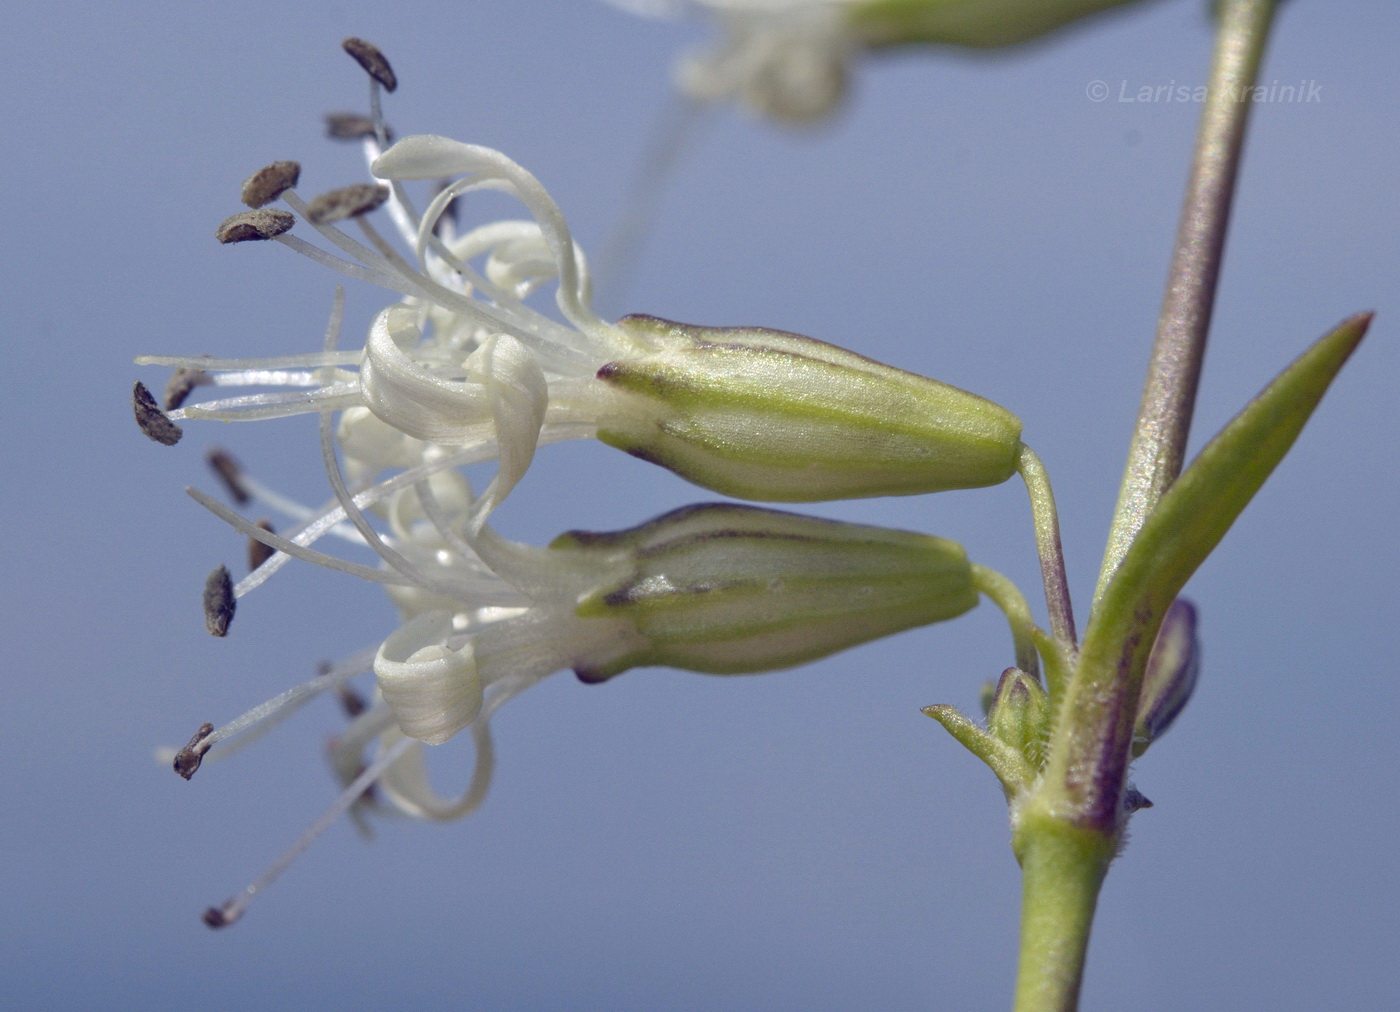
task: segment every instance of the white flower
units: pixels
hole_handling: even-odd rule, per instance
[[[858,0],[692,0],[688,3],[662,0],[610,0],[617,5],[651,16],[673,16],[692,9],[716,20],[722,37],[718,42],[686,53],[676,65],[676,85],[686,97],[706,105],[738,100],[757,115],[793,123],[813,123],[832,112],[845,94],[851,63],[861,43],[848,24],[848,13]]]

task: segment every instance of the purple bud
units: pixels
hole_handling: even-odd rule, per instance
[[[1199,641],[1196,633],[1197,615],[1195,607],[1188,601],[1178,598],[1170,607],[1159,631],[1148,662],[1140,697],[1134,731],[1133,754],[1135,758],[1143,754],[1152,742],[1166,731],[1186,705],[1196,685],[1199,671]]]

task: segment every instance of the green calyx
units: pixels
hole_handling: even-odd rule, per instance
[[[923,493],[996,485],[1014,475],[1020,448],[1021,423],[1014,414],[988,400],[946,384],[887,366],[843,349],[799,335],[769,329],[692,327],[644,316],[628,316],[617,324],[657,348],[652,354],[610,363],[596,374],[616,398],[599,425],[598,437],[605,443],[668,468],[695,484],[736,497],[775,502],[802,502]]]

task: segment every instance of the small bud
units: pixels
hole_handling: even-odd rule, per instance
[[[1044,690],[1037,681],[1018,668],[1010,667],[1004,671],[997,685],[988,713],[988,729],[990,733],[1019,752],[1035,767],[1039,769],[1044,757],[1045,726],[1049,715],[1048,699]]]
[[[354,37],[348,37],[341,42],[345,52],[352,56],[368,74],[388,91],[393,92],[397,86],[397,79],[387,59],[379,48],[370,42]]]
[[[133,406],[135,419],[142,432],[153,441],[169,446],[177,444],[182,436],[182,429],[177,425],[163,412],[146,386],[137,380],[133,389]]]
[[[1179,597],[1170,607],[1160,628],[1147,664],[1134,728],[1133,757],[1141,756],[1156,739],[1166,732],[1186,705],[1197,683],[1200,657],[1196,608],[1189,602]]]
[[[241,189],[241,201],[251,208],[261,208],[275,200],[285,191],[297,185],[301,168],[300,163],[293,161],[277,161],[260,169],[245,180]]]
[[[307,208],[307,216],[313,224],[329,224],[342,220],[366,214],[378,208],[389,198],[390,191],[387,186],[372,184],[355,184],[324,193],[311,200]]]
[[[250,537],[248,541],[248,566],[250,571],[256,570],[274,554],[275,550],[269,545],[255,538]],[[256,526],[260,529],[270,533],[274,532],[271,522],[265,518],[257,521]]]
[[[630,560],[630,573],[610,580],[579,600],[575,615],[624,621],[645,643],[623,657],[576,665],[576,673],[586,682],[603,681],[633,666],[664,665],[713,674],[755,673],[799,664],[895,632],[959,616],[976,605],[978,598],[965,552],[954,542],[914,533],[826,520],[746,506],[713,504],[680,509],[631,530],[608,534],[570,532],[554,540],[549,551]]]
[[[262,208],[262,209],[240,212],[229,217],[220,223],[216,230],[216,238],[220,243],[229,244],[251,241],[269,240],[290,230],[295,225],[295,218],[291,213],[276,209]]]
[[[340,140],[358,140],[376,135],[374,121],[369,117],[358,113],[346,112],[333,112],[325,115],[327,134],[330,138]]]
[[[218,637],[226,637],[229,625],[235,613],[236,605],[231,577],[226,567],[219,565],[207,578],[203,593],[203,604],[206,626],[211,635]]]
[[[996,485],[1014,475],[1020,450],[1021,422],[1009,411],[976,395],[801,335],[759,328],[712,328],[683,325],[645,316],[628,316],[617,326],[660,350],[603,365],[596,377],[613,390],[617,402],[600,418],[598,439],[662,466],[703,487],[741,498],[793,502],[921,493]]]

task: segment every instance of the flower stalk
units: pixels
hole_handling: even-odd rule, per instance
[[[1148,521],[1181,472],[1254,86],[1276,4],[1273,0],[1225,0],[1221,3],[1211,74],[1154,349],[1084,645],[1062,698],[1057,701],[1044,772],[1034,787],[1013,806],[1013,847],[1023,871],[1022,933],[1015,1008],[1020,1012],[1076,1009],[1097,895],[1112,857],[1120,848],[1128,815],[1137,805],[1128,803],[1133,726],[1149,654],[1168,606],[1190,573],[1182,561],[1200,553],[1175,549],[1165,531],[1161,542],[1136,546],[1135,567],[1185,571],[1140,578],[1145,590],[1105,596]],[[1210,551],[1238,510],[1224,519],[1220,532],[1199,535]],[[1245,427],[1234,423],[1215,441],[1220,444],[1231,431]],[[1197,515],[1196,529],[1210,526]]]

